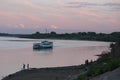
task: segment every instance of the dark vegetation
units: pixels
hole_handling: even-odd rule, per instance
[[[79,76],[77,80],[89,80],[91,78],[104,73],[108,71],[111,71],[119,67],[120,67],[120,42],[116,42],[114,45],[113,42],[110,46],[111,50],[110,52],[104,52],[100,55],[97,56],[99,56],[98,60],[92,63],[89,63],[88,66],[87,72]]]
[[[103,33],[88,32],[84,32],[72,33],[58,34],[57,33],[52,31],[51,33],[42,33],[38,32],[31,34],[10,34],[0,33],[0,36],[11,36],[25,38],[41,39],[47,39],[45,38],[50,39],[59,39],[74,40],[84,40],[99,41],[109,41],[113,42],[120,41],[120,32],[114,32],[109,34]]]

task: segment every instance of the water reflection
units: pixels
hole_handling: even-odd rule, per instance
[[[48,54],[53,53],[53,48],[50,48],[46,49],[33,49],[33,52],[36,53],[47,53]]]

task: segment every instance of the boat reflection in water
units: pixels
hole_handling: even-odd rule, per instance
[[[33,49],[33,52],[43,54],[44,53],[48,54],[53,53],[53,48],[48,48],[44,49]]]

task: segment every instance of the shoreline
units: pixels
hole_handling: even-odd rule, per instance
[[[84,65],[78,65],[78,66],[76,65],[74,66],[68,66],[62,67],[58,67],[46,68],[48,67],[44,68],[32,68],[18,71],[18,72],[11,74],[7,76],[0,80],[73,80],[77,78],[78,76],[86,71],[86,66]]]

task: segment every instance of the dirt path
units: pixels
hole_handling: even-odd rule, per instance
[[[112,71],[110,71],[108,72],[98,76],[90,80],[120,80],[120,67]]]

